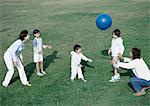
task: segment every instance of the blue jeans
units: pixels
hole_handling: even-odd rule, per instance
[[[133,88],[136,92],[140,92],[144,86],[145,87],[150,86],[150,79],[149,81],[135,77],[131,77],[133,78],[130,78],[130,82]]]

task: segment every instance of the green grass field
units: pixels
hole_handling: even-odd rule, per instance
[[[2,82],[7,71],[3,59],[3,54],[10,45],[10,44],[16,40],[21,30],[26,29],[31,33],[36,28],[40,29],[42,33],[41,37],[43,38],[44,43],[53,45],[53,50],[46,49],[44,52],[44,68],[47,73],[46,77],[38,77],[35,73],[35,66],[32,59],[32,47],[31,40],[27,42],[23,53],[25,64],[24,64],[28,78],[32,85],[32,87],[25,87],[20,82],[17,71],[15,71],[12,81],[8,88],[0,87],[0,106],[150,106],[150,89],[145,96],[139,97],[133,96],[133,90],[129,87],[128,82],[131,74],[126,70],[122,70],[120,82],[114,83],[109,83],[109,79],[113,74],[111,65],[107,62],[112,58],[106,55],[106,50],[109,49],[112,37],[111,32],[118,27],[122,33],[122,38],[124,39],[125,51],[124,56],[128,56],[128,53],[132,47],[136,47],[141,48],[143,57],[148,65],[150,66],[150,30],[149,32],[150,27],[149,6],[150,4],[148,0],[1,0],[0,3],[0,74],[0,82]],[[84,74],[88,82],[84,83],[77,79],[73,84],[70,80],[70,56],[69,52],[71,51],[74,44],[80,44],[84,54],[93,59],[93,63],[85,63]],[[111,28],[105,31],[99,31],[95,24],[95,18],[101,13],[107,13],[113,18],[113,24]]]

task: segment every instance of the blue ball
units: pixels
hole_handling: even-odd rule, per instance
[[[97,17],[96,22],[96,26],[101,30],[105,30],[111,27],[112,23],[112,20],[110,16],[106,14],[101,14]]]

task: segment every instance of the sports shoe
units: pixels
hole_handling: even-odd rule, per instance
[[[41,71],[42,74],[46,75],[46,72],[45,71]]]
[[[30,87],[31,85],[32,84],[28,83],[25,85]]]
[[[80,79],[84,82],[86,82],[88,81],[84,79]]]
[[[111,80],[108,81],[111,82],[116,82],[120,80],[120,75],[119,77],[117,76],[112,76]]]
[[[9,86],[7,85],[2,82],[2,86],[6,88]]]
[[[44,76],[42,73],[38,72],[37,71],[37,75],[40,76]]]

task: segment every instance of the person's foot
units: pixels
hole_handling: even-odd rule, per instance
[[[9,86],[7,85],[2,82],[2,86],[6,88],[7,87]]]
[[[142,96],[146,94],[146,92],[145,91],[141,91],[134,94],[136,96]]]
[[[45,71],[41,71],[42,74],[46,75],[46,72]]]
[[[120,80],[117,79],[113,79],[109,80],[109,82],[116,82]]]
[[[37,75],[40,76],[44,76],[42,73],[38,72],[37,71]]]
[[[115,75],[110,78],[112,79],[108,81],[110,82],[116,82],[120,80],[120,74],[119,76],[115,76]]]
[[[25,85],[30,87],[31,85],[32,84],[28,83]]]
[[[80,79],[84,82],[86,82],[88,81],[84,79]]]

